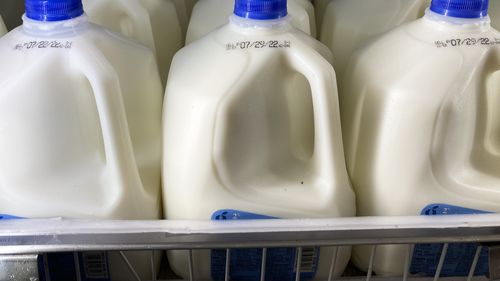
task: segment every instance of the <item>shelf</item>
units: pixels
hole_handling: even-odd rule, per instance
[[[0,222],[0,254],[27,254],[69,251],[159,249],[169,250],[178,249],[244,248],[253,247],[311,246],[377,244],[396,244],[452,242],[500,242],[500,215],[496,214],[477,215],[397,217],[369,217],[325,219],[265,220],[239,221],[125,221],[47,219],[35,220],[8,220]]]

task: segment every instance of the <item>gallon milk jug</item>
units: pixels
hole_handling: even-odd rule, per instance
[[[162,87],[154,57],[149,49],[89,23],[83,12],[81,0],[26,0],[26,12],[23,25],[0,38],[0,133],[0,214],[26,218],[59,217],[72,218],[121,219],[160,219],[161,141],[161,117]],[[83,264],[99,261],[104,270],[97,274],[105,280],[129,280],[133,277],[118,253],[95,253],[90,257],[86,254],[79,255]],[[151,278],[150,252],[126,254],[141,278]],[[87,280],[88,275],[83,266],[78,280]],[[76,280],[74,276],[63,276],[65,280]],[[73,265],[74,256],[70,254],[68,263]]]
[[[366,216],[437,215],[468,214],[500,211],[500,170],[500,106],[500,33],[491,27],[487,12],[488,0],[434,0],[423,18],[402,26],[386,34],[353,56],[346,74],[341,99],[342,124],[348,168],[357,195],[358,215]],[[379,275],[402,274],[408,246],[381,246],[376,249],[374,271]],[[467,276],[476,250],[476,244],[464,246],[449,245],[441,276]],[[410,273],[434,277],[443,244],[432,245],[416,245],[410,265]],[[367,270],[371,247],[356,247],[352,260],[362,269]],[[487,252],[483,251],[475,273],[482,276],[488,272]]]
[[[0,36],[1,36],[7,33],[7,29],[5,25],[2,17],[0,15]]]
[[[323,218],[355,215],[355,201],[345,167],[341,135],[335,74],[329,62],[331,55],[327,48],[310,36],[292,27],[286,9],[286,0],[237,0],[230,23],[179,51],[174,58],[167,86],[164,113],[164,208],[167,219],[207,220],[281,218]],[[330,247],[318,248],[305,248],[302,260],[312,261],[301,266],[302,280],[327,280],[334,249]],[[232,251],[230,274],[231,280],[260,280],[261,250]],[[266,281],[280,281],[295,280],[294,265],[295,249],[282,248],[268,251]],[[195,280],[224,280],[225,251],[194,251]],[[186,251],[169,252],[170,265],[177,274],[187,279],[189,275]],[[335,274],[341,274],[350,257],[350,248],[340,248]],[[253,269],[242,271],[240,266],[259,265]]]
[[[156,55],[157,62],[163,82],[165,82],[167,77],[171,61],[174,55],[183,45],[185,31],[187,27],[187,21],[186,8],[183,0],[83,0],[86,13],[91,21],[135,40],[150,48]]]
[[[186,37],[186,45],[202,37],[216,29],[227,24],[229,20],[228,19],[233,12],[234,4],[234,0],[199,0],[194,7],[190,21]],[[316,37],[316,32],[314,12],[314,6],[307,0],[290,0],[288,3],[288,12],[292,20],[292,25],[301,30]]]
[[[322,20],[320,36],[320,40],[329,47],[333,54],[333,61],[335,70],[339,79],[341,79],[351,54],[358,48],[378,36],[404,23],[420,18],[429,4],[430,0],[332,0],[326,1],[321,2],[317,1],[318,9],[322,6],[325,12]]]

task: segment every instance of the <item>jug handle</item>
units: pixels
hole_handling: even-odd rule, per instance
[[[99,116],[105,151],[106,163],[112,173],[112,177],[117,180],[119,186],[125,189],[131,186],[142,186],[142,184],[137,167],[130,135],[120,83],[116,72],[105,57],[92,45],[81,42],[79,52],[73,56],[75,63],[89,82],[92,88]],[[134,192],[134,188],[126,192]]]
[[[339,111],[339,104],[336,77],[334,69],[320,54],[315,51],[308,51],[305,47],[292,49],[294,51],[288,52],[288,62],[293,69],[304,76],[310,83],[313,108],[315,133],[314,131],[314,141],[313,166],[315,164],[321,178],[326,178],[330,181],[335,179],[335,175],[336,171],[346,170],[345,165],[343,148],[341,131],[340,114],[333,114]],[[303,43],[297,42],[293,42],[298,45]]]

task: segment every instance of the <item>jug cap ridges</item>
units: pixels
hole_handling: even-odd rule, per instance
[[[287,0],[235,0],[234,13],[237,16],[244,18],[259,20],[270,20],[282,18],[287,16]]]
[[[460,18],[478,18],[487,17],[488,13],[489,0],[432,0],[430,7],[430,10],[436,13],[446,16]]]
[[[82,0],[25,0],[25,9],[26,17],[33,20],[40,21],[57,21],[68,20],[80,16],[84,13],[83,9]]]

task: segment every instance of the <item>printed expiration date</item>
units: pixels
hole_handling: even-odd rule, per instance
[[[68,49],[72,48],[73,42],[71,41],[43,40],[41,41],[31,41],[27,42],[19,43],[14,46],[14,50],[23,51],[21,50],[38,49]]]
[[[495,46],[500,45],[500,38],[487,38],[483,37],[481,38],[459,38],[444,40],[439,40],[434,42],[435,46],[438,48],[456,47],[465,46]]]
[[[229,43],[226,44],[226,50],[238,50],[253,49],[274,48],[290,48],[291,46],[291,42],[287,40],[282,41],[276,40],[271,40],[267,41],[244,41]]]

